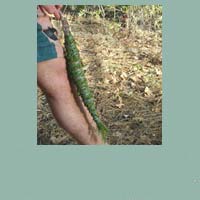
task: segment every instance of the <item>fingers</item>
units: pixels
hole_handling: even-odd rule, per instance
[[[63,6],[64,5],[55,5],[56,8],[60,11]]]
[[[54,5],[56,6],[52,5],[40,5],[40,7],[44,12],[44,9],[47,13],[52,14],[54,15],[57,20],[61,19],[60,18],[60,10],[62,7],[62,5]]]
[[[63,5],[58,5],[54,6],[56,7],[59,17],[59,20],[61,16],[60,15],[61,10],[62,6]]]
[[[55,13],[51,13],[54,14],[55,17],[58,21],[60,18],[60,14],[59,10],[56,9],[54,12]]]

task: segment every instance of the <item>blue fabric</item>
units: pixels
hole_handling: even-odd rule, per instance
[[[55,58],[57,58],[57,53],[55,47],[55,45],[49,41],[46,35],[42,32],[42,28],[40,24],[37,23],[37,62],[40,62],[48,60]]]

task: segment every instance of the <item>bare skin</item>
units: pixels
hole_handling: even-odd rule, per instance
[[[97,133],[96,126],[90,114],[80,98],[78,96],[76,93],[76,88],[69,82],[66,69],[66,63],[64,57],[62,47],[57,40],[55,45],[58,56],[59,54],[58,58],[48,60],[48,61],[39,62],[37,65],[37,74],[38,86],[44,91],[53,114],[59,125],[78,141],[79,144],[91,145],[98,144],[103,144],[101,137]],[[43,14],[38,17],[38,21],[43,27],[48,26],[52,26],[48,17],[48,16]],[[56,16],[55,11],[52,7],[52,13],[50,14],[55,14],[55,18]],[[48,12],[48,8],[44,8],[47,12]],[[58,11],[60,8],[58,6]]]

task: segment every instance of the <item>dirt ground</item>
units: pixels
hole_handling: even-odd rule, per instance
[[[129,29],[121,29],[116,31],[115,27],[110,25],[110,22],[98,20],[90,20],[82,18],[70,22],[72,32],[75,38],[84,64],[84,68],[89,85],[94,95],[97,110],[102,121],[106,124],[110,131],[110,133],[107,139],[108,143],[114,145],[138,145],[142,144],[151,145],[157,145],[162,144],[162,35],[161,31],[151,31],[136,27]],[[50,111],[45,97],[40,89],[38,89],[38,106],[37,110],[38,118],[38,127],[37,140],[38,144],[61,144],[66,145],[73,144],[77,144],[75,140],[58,126]]]

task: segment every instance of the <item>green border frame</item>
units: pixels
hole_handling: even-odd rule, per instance
[[[1,169],[0,174],[0,199],[9,200],[13,199],[28,200],[45,200],[65,199],[76,200],[80,199],[93,200],[161,200],[177,199],[184,200],[198,200],[200,196],[199,190],[200,184],[199,140],[200,142],[199,129],[200,98],[199,91],[199,39],[200,31],[198,27],[200,14],[199,9],[200,5],[199,1],[165,1],[141,0],[137,1],[98,1],[98,4],[163,4],[163,10],[163,141],[163,145],[157,146],[122,146],[50,146],[36,146],[37,119],[36,112],[36,26],[36,4],[66,3],[75,4],[97,4],[97,1],[38,1],[2,2],[1,7],[1,33],[0,42],[1,54],[0,83],[1,93],[0,116],[0,131],[1,135],[0,146]]]

